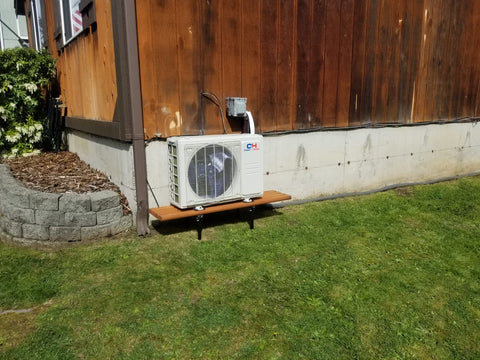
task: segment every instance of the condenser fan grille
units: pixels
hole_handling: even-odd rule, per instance
[[[236,169],[236,165],[235,160],[231,152],[223,146],[216,144],[212,144],[203,147],[197,151],[190,161],[188,168],[188,180],[192,190],[200,197],[205,198],[215,198],[223,195],[232,185]]]

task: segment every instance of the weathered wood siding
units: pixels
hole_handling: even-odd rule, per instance
[[[376,123],[404,123],[450,119],[477,115],[480,77],[480,1],[474,0],[189,0],[137,0],[137,14],[144,117],[147,136],[183,134],[222,133],[222,127],[218,109],[206,99],[201,97],[200,91],[212,91],[223,101],[228,96],[246,96],[260,132],[325,127],[342,127]]]
[[[115,60],[112,26],[111,5],[109,0],[95,0],[97,19],[97,30],[86,34],[81,34],[64,47],[61,51],[56,52],[56,45],[53,35],[55,28],[52,1],[45,1],[49,43],[49,49],[57,60],[57,71],[61,92],[61,99],[67,107],[67,116],[99,120],[112,121],[114,112],[117,95]]]

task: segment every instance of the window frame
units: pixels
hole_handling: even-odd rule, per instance
[[[46,29],[45,16],[44,9],[44,5],[42,0],[30,0],[29,16],[31,24],[32,44],[34,49],[38,51],[43,48],[48,47],[48,41]],[[17,18],[17,25],[18,23],[18,16]]]
[[[67,45],[80,35],[84,30],[83,25],[83,21],[82,19],[81,29],[77,31],[74,30],[74,25],[72,19],[73,15],[72,14],[74,7],[79,8],[79,0],[54,0],[59,2],[61,17],[62,34],[63,46]]]
[[[96,22],[95,5],[94,0],[53,0],[54,6],[54,10],[55,30],[53,35],[57,44],[57,49],[59,51],[80,36],[84,32],[92,27],[92,31],[96,29]],[[81,21],[81,26],[78,21],[77,23],[81,29],[75,29],[72,19],[73,11],[78,12],[79,17],[76,19]]]

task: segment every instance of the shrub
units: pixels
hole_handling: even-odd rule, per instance
[[[0,155],[5,156],[20,155],[38,150],[42,146],[43,134],[47,119],[47,103],[46,98],[49,87],[56,75],[54,60],[47,51],[38,52],[31,49],[21,48],[0,51]]]

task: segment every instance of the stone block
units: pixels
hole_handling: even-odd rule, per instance
[[[13,237],[12,236],[8,234],[0,228],[0,240],[6,241],[7,242],[11,242],[13,241]]]
[[[123,208],[121,205],[114,208],[101,211],[97,212],[97,224],[100,225],[111,223],[120,219],[123,215]]]
[[[114,235],[122,232],[127,230],[132,227],[133,223],[133,217],[130,213],[130,215],[123,216],[122,218],[118,220],[111,223],[111,234]]]
[[[111,228],[110,224],[106,224],[104,225],[100,225],[88,227],[85,227],[81,228],[81,239],[84,240],[89,240],[98,238],[107,237],[111,235]]]
[[[3,208],[5,216],[14,221],[25,223],[31,223],[31,224],[35,223],[35,217],[34,210],[30,209],[28,209],[20,208],[8,203],[4,203]]]
[[[23,232],[23,238],[27,239],[38,240],[44,241],[49,239],[49,227],[47,226],[31,224],[23,224],[22,228]]]
[[[0,226],[3,230],[4,232],[13,237],[22,237],[22,223],[11,220],[3,216],[1,217],[0,218]]]
[[[91,202],[89,194],[63,194],[59,199],[59,210],[65,212],[73,212],[78,213],[91,211]]]
[[[6,200],[17,207],[26,209],[30,208],[29,194],[33,191],[17,184],[3,184],[5,196]]]
[[[67,226],[82,226],[80,227],[88,226],[92,226],[96,225],[97,219],[97,213],[93,212],[81,213],[72,213],[68,212],[66,213],[65,214],[65,220],[64,224]]]
[[[30,192],[30,208],[35,209],[42,210],[55,211],[59,210],[59,199],[61,195],[52,193],[45,193],[36,191]]]
[[[63,241],[67,242],[80,241],[81,239],[81,231],[80,227],[61,227],[53,226],[51,227],[50,228],[50,240],[53,241]]]
[[[58,211],[39,210],[35,210],[35,224],[41,225],[54,226],[63,226],[65,223],[65,213]]]
[[[90,194],[92,211],[101,211],[109,209],[116,207],[120,204],[120,195],[115,192],[110,190],[105,190],[107,191],[95,192]]]

